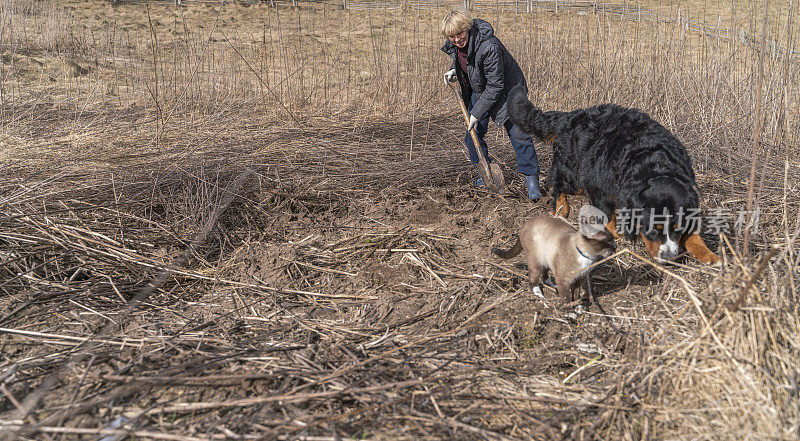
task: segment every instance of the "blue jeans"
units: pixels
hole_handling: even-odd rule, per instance
[[[517,126],[512,123],[511,120],[507,120],[503,125],[508,135],[515,152],[517,161],[518,171],[524,175],[531,176],[537,176],[540,172],[537,155],[533,142],[530,136]],[[475,130],[483,153],[488,162],[492,162],[488,152],[488,146],[484,138],[488,130],[489,117],[488,112],[483,118],[478,121]],[[465,143],[468,149],[471,164],[477,164],[479,161],[471,135],[467,132],[465,138]],[[478,98],[476,94],[473,94],[467,110],[471,110]]]

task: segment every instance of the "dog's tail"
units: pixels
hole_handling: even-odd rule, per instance
[[[561,112],[544,112],[528,100],[526,89],[521,85],[516,85],[510,92],[507,101],[509,116],[513,123],[527,133],[534,135],[541,140],[545,140],[551,138],[555,133]]]
[[[503,259],[508,259],[514,257],[519,254],[522,250],[522,245],[518,236],[515,244],[508,250],[502,250],[498,248],[493,247],[491,252]]]

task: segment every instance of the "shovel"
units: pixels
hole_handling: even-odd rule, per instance
[[[474,127],[470,132],[479,160],[478,169],[480,175],[485,185],[491,191],[500,194],[504,189],[505,183],[501,168],[498,163],[488,163],[483,153]],[[466,124],[469,125],[469,113],[459,91],[456,88],[453,83],[448,82],[448,84],[455,94],[460,105]]]

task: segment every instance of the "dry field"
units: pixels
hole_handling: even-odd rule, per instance
[[[461,115],[441,77],[448,65],[436,29],[441,11],[345,11],[335,2],[302,3],[303,8],[227,5],[116,5],[107,2],[7,0],[0,9],[0,438],[121,440],[390,439],[762,440],[800,438],[800,272],[800,191],[797,2],[772,2],[763,21],[764,3],[730,2],[737,8],[671,1],[650,5],[764,36],[766,44],[702,35],[679,25],[592,14],[481,10],[525,70],[534,102],[547,109],[567,110],[607,101],[642,108],[683,139],[693,159],[706,213],[729,212],[731,231],[705,237],[725,260],[721,268],[706,267],[686,257],[661,265],[646,257],[642,245],[621,241],[618,254],[591,271],[593,300],[577,309],[563,304],[551,288],[542,300],[531,294],[522,258],[503,262],[489,253],[492,246],[506,246],[526,217],[547,212],[550,201],[531,203],[524,196],[513,153],[503,134],[492,128],[488,138],[511,186],[503,198],[470,186],[476,175],[466,160]],[[758,231],[736,232],[736,213],[749,207],[759,209]],[[541,144],[538,155],[546,177],[552,154]]]

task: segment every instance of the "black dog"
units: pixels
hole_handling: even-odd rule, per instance
[[[625,228],[623,234],[632,240],[640,236],[644,241],[649,254],[655,258],[670,259],[678,254],[680,244],[699,260],[711,264],[719,263],[719,257],[709,250],[698,233],[699,222],[685,222],[698,212],[699,199],[691,162],[684,146],[667,129],[640,110],[605,104],[571,112],[543,111],[529,102],[525,89],[519,85],[511,91],[508,98],[509,114],[514,124],[541,140],[552,142],[553,147],[552,182],[555,213],[568,217],[569,211],[566,195],[586,194],[592,204],[605,213],[610,220],[606,226],[617,237],[615,213],[627,213],[632,221],[631,228]]]

